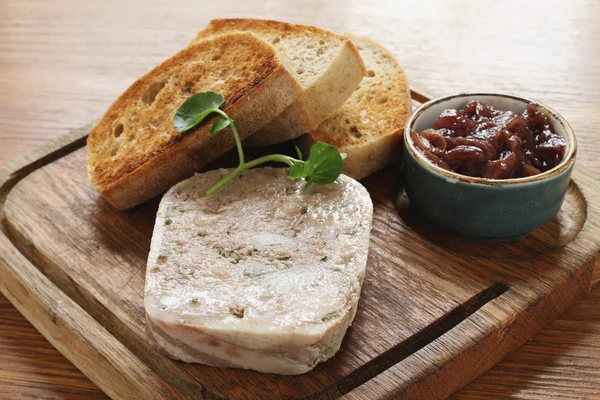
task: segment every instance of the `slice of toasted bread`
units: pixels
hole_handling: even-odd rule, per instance
[[[163,192],[235,146],[233,134],[227,130],[211,137],[209,133],[214,117],[185,133],[178,133],[173,128],[174,115],[179,107],[191,94],[211,90],[224,96],[225,102],[221,108],[236,121],[241,139],[246,138],[285,110],[302,92],[301,86],[270,44],[251,33],[233,33],[202,41],[181,51],[143,76],[124,92],[107,111],[88,137],[89,157],[89,177],[104,197],[117,209],[127,209]]]
[[[273,21],[250,19],[224,19],[211,21],[207,27],[199,33],[192,43],[211,35],[234,31],[251,31],[274,45],[276,49],[290,60],[305,91],[289,108],[247,140],[245,144],[256,145],[269,145],[292,139],[317,128],[319,124],[330,116],[347,100],[359,83],[366,72],[362,59],[352,42],[345,37],[314,27]]]
[[[402,132],[411,112],[410,94],[404,72],[391,53],[382,46],[367,38],[346,34],[353,42],[358,49],[368,70],[367,75],[346,103],[332,117],[320,124],[318,128],[299,139],[305,151],[315,142],[324,142],[334,145],[342,152],[348,153],[344,164],[344,173],[356,179],[361,179],[386,166],[398,156],[398,146],[402,138]]]

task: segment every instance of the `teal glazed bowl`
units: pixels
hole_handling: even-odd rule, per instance
[[[549,114],[556,132],[565,138],[566,146],[563,161],[553,169],[534,176],[510,179],[490,179],[466,176],[446,170],[428,161],[413,143],[410,132],[431,128],[436,118],[446,109],[456,109],[464,107],[469,100],[476,100],[501,110],[510,110],[521,114],[532,100],[515,96],[500,94],[473,93],[442,97],[429,101],[417,109],[408,122],[404,134],[404,167],[401,177],[405,191],[412,205],[433,223],[466,239],[480,241],[514,241],[522,238],[554,217],[562,205],[575,161],[577,146],[574,132],[565,119],[549,107],[534,101]]]

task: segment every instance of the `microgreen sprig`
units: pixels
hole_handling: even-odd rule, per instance
[[[314,183],[321,184],[333,183],[341,173],[343,169],[343,161],[346,157],[346,153],[340,153],[335,146],[320,142],[315,143],[311,148],[308,158],[304,161],[300,149],[296,148],[299,159],[280,154],[272,154],[247,162],[245,160],[243,150],[235,121],[228,116],[220,107],[224,102],[223,96],[211,91],[191,95],[177,110],[174,120],[174,129],[178,132],[184,132],[196,126],[211,114],[215,113],[223,117],[216,120],[213,124],[210,132],[211,136],[224,129],[229,127],[233,133],[239,157],[239,165],[228,174],[216,183],[207,191],[206,195],[210,196],[240,175],[246,170],[267,162],[282,162],[289,166],[288,173],[291,180],[304,178],[306,182],[305,189]]]

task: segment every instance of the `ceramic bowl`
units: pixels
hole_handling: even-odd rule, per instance
[[[472,93],[442,97],[427,102],[417,109],[408,122],[404,134],[404,167],[401,179],[410,202],[432,222],[467,239],[487,241],[505,241],[518,240],[550,220],[559,210],[563,202],[574,164],[577,146],[574,132],[565,119],[549,107],[537,102],[550,116],[556,132],[564,137],[566,144],[565,155],[561,163],[551,170],[529,177],[499,180],[464,176],[441,168],[428,161],[413,143],[410,132],[431,128],[435,120],[445,108],[460,109],[471,100],[477,100],[498,109],[521,113],[532,100],[515,96],[500,94]]]

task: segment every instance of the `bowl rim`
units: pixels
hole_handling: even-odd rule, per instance
[[[405,146],[419,163],[439,174],[451,179],[464,182],[492,185],[519,184],[542,180],[562,173],[566,170],[573,164],[577,150],[577,142],[574,131],[564,117],[550,107],[540,102],[524,97],[502,93],[480,92],[467,92],[457,94],[444,96],[436,98],[424,103],[418,107],[408,120],[404,130],[404,138]],[[434,164],[425,158],[425,155],[417,149],[411,137],[412,127],[416,121],[427,109],[436,104],[457,98],[471,97],[472,96],[480,96],[503,97],[527,103],[534,103],[538,105],[553,116],[563,127],[565,133],[564,137],[568,145],[568,151],[558,165],[551,169],[536,175],[518,178],[500,179],[494,179],[468,176],[444,169]]]

